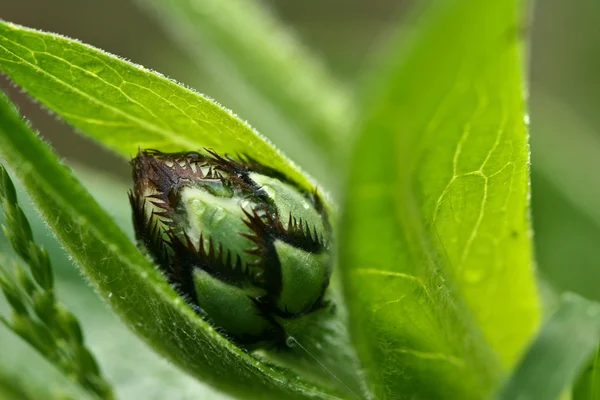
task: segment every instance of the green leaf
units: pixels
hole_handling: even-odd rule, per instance
[[[421,16],[414,31],[396,40],[382,69],[374,74],[369,95],[365,96],[364,115],[349,174],[341,241],[341,262],[353,338],[376,398],[393,399],[399,393],[417,398],[446,398],[448,392],[462,399],[487,397],[503,372],[513,365],[538,323],[539,310],[532,265],[528,203],[529,188],[527,136],[524,121],[523,86],[520,27],[521,5],[517,0],[483,2],[476,0],[434,2]]]
[[[600,399],[600,342],[596,345],[596,349],[587,365],[577,380],[573,389],[573,400],[596,400]]]
[[[551,97],[539,96],[537,109],[540,116],[534,120],[533,127],[540,133],[532,137],[532,146],[535,152],[535,162],[536,170],[546,178],[552,181],[570,201],[589,217],[595,223],[600,227],[600,211],[597,204],[600,199],[600,177],[593,175],[586,177],[588,171],[595,171],[600,169],[600,161],[596,155],[600,153],[600,140],[593,128],[587,125],[576,112],[567,105]],[[543,115],[541,110],[545,110],[552,118]],[[572,133],[565,136],[566,130]]]
[[[17,378],[14,376],[10,376],[0,369],[0,398],[7,400],[32,400],[36,398],[32,392],[30,383],[25,383],[22,379]],[[42,394],[49,399],[53,399],[50,389]],[[35,394],[39,399],[42,393],[38,390]]]
[[[531,344],[519,364],[508,379],[497,395],[496,399],[532,399],[549,400],[558,399],[565,390],[571,385],[597,345],[600,338],[600,304],[585,299],[574,294],[566,293],[562,298],[558,308],[543,326],[536,338]],[[575,396],[575,399],[597,399],[598,397]]]
[[[597,250],[597,244],[600,238],[600,176],[589,172],[600,170],[600,159],[596,156],[600,150],[600,140],[593,128],[582,117],[578,111],[574,110],[567,104],[545,93],[538,93],[531,107],[532,121],[532,130],[531,141],[533,165],[532,184],[536,253],[538,264],[554,285],[562,290],[572,291],[592,300],[600,301],[600,292],[597,287],[600,277],[600,269],[589,267],[600,263],[600,254]]]
[[[211,326],[196,315],[164,280],[160,274],[97,204],[67,169],[60,165],[49,148],[43,144],[21,119],[6,97],[2,95],[0,99],[0,154],[13,169],[31,196],[47,223],[96,289],[129,326],[147,341],[153,348],[190,373],[222,390],[243,398],[326,398],[328,394],[301,381],[293,375],[250,356],[217,333]]]
[[[125,157],[130,157],[140,148],[157,148],[164,152],[199,150],[206,146],[220,153],[244,153],[284,173],[308,190],[312,190],[314,184],[296,167],[248,125],[229,111],[203,96],[179,85],[158,74],[81,43],[55,34],[45,33],[0,21],[0,69],[32,96],[84,133]]]
[[[579,377],[573,388],[573,400],[596,400],[600,399],[600,344],[596,344],[596,349],[587,365]]]
[[[352,96],[330,76],[322,64],[305,49],[292,33],[278,21],[265,6],[258,1],[238,0],[153,0],[139,2],[142,7],[152,11],[156,19],[186,52],[202,66],[210,68],[210,74],[228,85],[232,74],[239,75],[246,84],[245,91],[252,89],[273,107],[275,112],[289,124],[298,128],[300,137],[308,139],[322,150],[327,150],[334,146],[341,147],[345,145],[354,113],[350,112]],[[339,152],[325,151],[323,155],[333,161]],[[266,114],[258,117],[264,119]]]

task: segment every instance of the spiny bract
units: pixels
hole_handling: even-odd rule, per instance
[[[223,332],[240,343],[281,342],[286,340],[282,322],[310,313],[322,307],[324,294],[331,276],[330,231],[328,219],[319,195],[301,190],[282,174],[248,158],[237,160],[206,150],[205,154],[195,152],[166,154],[155,150],[144,150],[132,160],[134,187],[129,195],[133,211],[133,219],[137,238],[151,254],[167,278],[193,307]]]

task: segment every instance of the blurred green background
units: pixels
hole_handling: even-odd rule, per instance
[[[600,74],[600,3],[596,0],[542,0],[533,6],[531,23],[525,29],[532,39],[529,59],[532,160],[532,211],[537,265],[541,275],[556,290],[571,290],[600,301],[600,135]],[[0,0],[0,19],[73,37],[163,73],[214,98],[256,125],[261,108],[244,106],[244,93],[232,93],[197,60],[187,56],[138,5],[129,0]],[[82,319],[89,342],[110,380],[116,383],[123,399],[146,392],[148,398],[217,398],[215,393],[181,374],[137,341],[98,300],[41,224],[36,222],[37,237],[51,249],[59,279],[61,299]],[[360,85],[362,74],[368,69],[390,30],[408,10],[412,2],[385,0],[306,0],[301,2],[265,0],[266,4],[292,28],[306,45],[322,58],[337,78],[351,87]],[[131,229],[126,194],[130,170],[125,162],[76,134],[66,125],[41,109],[1,77],[0,88],[8,91],[23,113],[75,170],[105,207],[131,235]],[[49,379],[62,379],[15,337],[0,327],[0,347],[2,363],[23,379],[33,379],[43,384]],[[23,366],[30,365],[32,359],[38,360],[41,368],[31,368],[23,375]],[[7,306],[0,300],[0,314]],[[0,250],[6,249],[6,243],[0,240]],[[284,150],[287,143],[277,142]],[[36,214],[29,208],[32,221]]]

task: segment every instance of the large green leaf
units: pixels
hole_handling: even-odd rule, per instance
[[[544,324],[536,339],[532,342],[524,356],[496,396],[498,400],[524,399],[537,400],[551,400],[558,399],[574,381],[600,340],[600,304],[585,299],[576,295],[568,293],[563,296],[557,309]],[[575,400],[598,400],[597,373],[596,377],[590,376],[591,380],[581,383],[581,387],[575,393]]]
[[[0,21],[0,69],[32,96],[84,133],[92,137],[125,157],[129,157],[137,152],[138,148],[156,148],[166,152],[173,151],[196,150],[208,147],[222,153],[244,153],[284,173],[308,189],[314,186],[300,171],[277,151],[260,135],[229,111],[203,96],[179,85],[158,74],[76,41],[53,34],[40,32],[9,23]]]
[[[421,16],[414,31],[394,42],[389,58],[373,79],[369,95],[365,96],[365,112],[348,179],[341,247],[341,258],[353,337],[376,397],[389,400],[401,393],[408,398],[446,398],[449,392],[460,398],[480,398],[489,394],[502,372],[513,365],[538,323],[539,307],[533,275],[528,206],[529,185],[527,135],[524,120],[521,29],[521,3],[516,0],[485,2],[474,0],[452,0],[433,3]]]
[[[319,389],[300,381],[296,376],[256,359],[232,344],[194,313],[166,282],[159,273],[98,205],[66,168],[60,165],[51,150],[41,142],[20,118],[16,110],[4,95],[0,95],[0,155],[12,167],[50,227],[96,289],[126,322],[155,349],[187,371],[222,390],[244,398],[325,398],[329,395]]]

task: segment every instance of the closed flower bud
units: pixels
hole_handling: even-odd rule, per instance
[[[319,195],[301,190],[282,174],[250,159],[238,161],[209,151],[205,154],[195,152],[168,154],[146,149],[132,160],[134,187],[130,194],[137,239],[151,254],[169,281],[194,308],[223,332],[240,343],[285,342],[284,321],[308,314],[322,307],[324,294],[331,275],[330,227]]]

